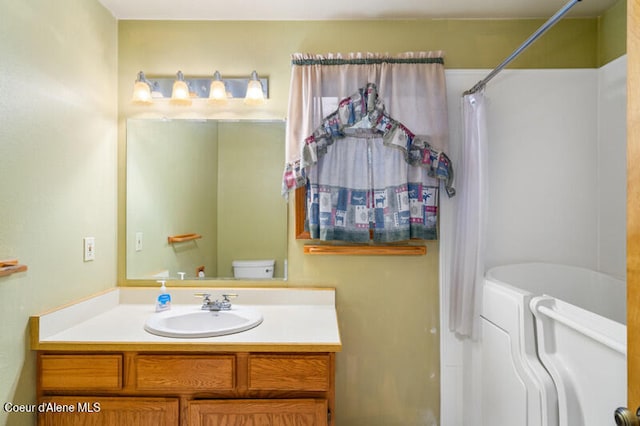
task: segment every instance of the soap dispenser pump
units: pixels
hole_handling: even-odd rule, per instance
[[[159,312],[167,310],[171,308],[171,296],[168,292],[165,285],[165,280],[160,280],[157,282],[161,283],[160,293],[157,298],[156,308],[156,312]]]

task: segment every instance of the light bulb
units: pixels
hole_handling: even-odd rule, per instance
[[[211,82],[209,96],[209,102],[222,103],[226,102],[227,98],[226,88],[224,83],[221,78],[220,73],[216,71],[213,79]]]
[[[137,104],[147,105],[152,103],[152,100],[150,86],[147,81],[142,71],[140,71],[137,79],[134,85],[132,100],[132,103]]]
[[[245,104],[254,105],[259,105],[265,103],[262,85],[257,75],[256,71],[253,71],[250,79],[248,83],[247,90],[244,101]]]
[[[132,102],[138,104],[148,104],[152,103],[151,92],[149,87],[147,83],[141,82],[135,82],[134,86]]]
[[[173,104],[182,105],[191,105],[192,101],[190,97],[189,89],[187,84],[184,80],[184,77],[181,71],[178,71],[176,80],[173,85],[172,94],[170,102]]]

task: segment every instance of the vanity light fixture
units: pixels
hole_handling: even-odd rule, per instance
[[[228,101],[243,100],[246,105],[262,105],[268,97],[268,78],[259,78],[257,72],[253,71],[250,78],[223,78],[218,70],[212,77],[204,78],[186,78],[182,72],[178,71],[176,78],[146,78],[144,73],[140,71],[135,82],[132,103],[142,105],[149,105],[162,98],[168,99],[171,104],[191,106],[194,99],[206,100],[212,104],[223,104]]]
[[[171,98],[170,103],[178,105],[183,105],[187,106],[192,104],[190,92],[188,85],[184,78],[182,71],[177,71],[176,79],[173,84]]]

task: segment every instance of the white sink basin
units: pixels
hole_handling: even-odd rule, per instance
[[[254,309],[234,305],[231,310],[213,311],[201,310],[199,306],[191,307],[179,308],[173,307],[171,310],[155,314],[149,317],[145,323],[144,327],[146,331],[153,334],[167,337],[188,338],[197,338],[218,336],[236,333],[248,330],[257,326],[262,322],[263,318],[261,313]]]

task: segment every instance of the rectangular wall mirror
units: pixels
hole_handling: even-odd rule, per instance
[[[232,262],[236,260],[275,260],[274,278],[284,278],[287,252],[287,204],[280,194],[285,144],[285,121],[233,121],[166,119],[129,119],[127,125],[126,171],[126,280],[187,279],[196,279],[201,268],[206,279],[233,278]],[[196,234],[185,241],[169,242],[169,237]]]

